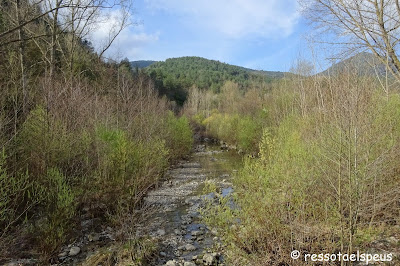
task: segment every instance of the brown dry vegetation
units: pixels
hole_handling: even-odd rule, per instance
[[[83,6],[56,9],[38,19],[33,19],[47,10],[37,8],[42,2],[34,3],[16,0],[0,3],[0,33],[7,33],[0,40],[0,218],[0,263],[13,258],[31,257],[40,258],[45,261],[55,253],[60,246],[73,236],[74,230],[79,231],[80,219],[83,209],[89,210],[90,218],[98,218],[123,230],[125,219],[134,220],[136,211],[145,192],[156,184],[170,162],[188,153],[192,145],[192,134],[186,117],[177,118],[171,110],[173,104],[159,97],[149,77],[141,73],[134,73],[127,62],[115,63],[105,63],[76,30],[58,21],[55,13],[58,9],[64,15],[79,11]],[[91,23],[82,14],[81,21]],[[20,15],[28,24],[17,20]]]

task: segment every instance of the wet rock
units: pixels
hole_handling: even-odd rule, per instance
[[[203,234],[203,232],[201,231],[195,230],[197,231],[192,231],[191,234],[193,236],[199,236]]]
[[[91,242],[99,241],[100,239],[100,235],[96,233],[93,233],[88,235],[88,240]]]
[[[185,246],[185,250],[188,251],[193,251],[197,249],[194,245],[190,244],[186,244]]]
[[[165,257],[168,255],[164,252],[160,252],[160,256]]]
[[[19,260],[8,262],[10,263],[2,264],[5,266],[15,266],[26,265],[24,266],[33,265],[38,265],[38,262],[36,260],[32,259],[17,259]]]
[[[71,248],[69,252],[69,256],[75,256],[80,253],[81,249],[79,247],[75,246],[71,247]]]
[[[204,145],[197,145],[197,147],[195,149],[196,152],[204,152],[206,150],[206,146]]]
[[[81,227],[85,229],[86,228],[93,225],[93,220],[91,219],[89,220],[87,220],[81,221]]]
[[[57,255],[59,256],[57,257],[61,258],[65,258],[68,254],[67,252],[63,252]]]
[[[160,236],[164,236],[166,233],[164,229],[158,229],[157,231],[157,235]]]
[[[206,253],[203,257],[203,261],[205,265],[213,265],[216,261],[216,255],[217,255],[216,253],[210,254],[211,253]]]
[[[196,266],[196,264],[195,263],[186,261],[185,263],[184,261],[184,266]]]
[[[106,234],[105,237],[111,239],[109,240],[115,241],[115,238],[113,234]]]
[[[176,261],[175,260],[171,260],[169,261],[164,265],[169,266],[177,266],[178,265]]]

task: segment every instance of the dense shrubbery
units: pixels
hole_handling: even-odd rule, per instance
[[[222,114],[216,111],[212,115],[202,121],[202,123],[206,128],[208,133],[217,138],[225,141],[230,144],[235,146],[240,149],[248,153],[256,151],[257,144],[261,134],[262,122],[260,119],[248,116],[244,116],[237,114],[232,115],[228,114]]]
[[[365,77],[361,78],[354,75],[341,75],[340,77],[308,78],[302,81],[301,85],[295,81],[289,83],[296,89],[286,88],[269,95],[266,99],[270,105],[265,106],[269,121],[264,121],[257,159],[246,159],[244,168],[237,174],[234,180],[236,201],[240,209],[232,210],[223,205],[210,207],[207,221],[223,228],[225,241],[228,245],[227,255],[232,265],[261,265],[281,263],[291,263],[290,252],[295,249],[310,253],[331,253],[335,251],[350,253],[356,250],[365,250],[367,244],[380,237],[383,233],[390,234],[393,226],[400,224],[398,203],[392,200],[398,192],[400,184],[399,167],[399,151],[400,101],[397,93],[384,94],[380,89],[376,89],[374,80]],[[239,122],[230,122],[229,126],[216,127],[226,121],[232,121],[234,115],[215,113],[208,118],[209,126],[219,136],[225,138],[230,135],[221,132]],[[284,103],[279,99],[293,99]],[[221,120],[215,123],[212,119]]]
[[[262,134],[262,128],[272,124],[269,120],[270,112],[263,104],[268,100],[264,98],[264,93],[271,90],[278,82],[264,88],[259,88],[251,89],[245,92],[241,92],[238,85],[228,80],[222,87],[222,92],[218,94],[214,94],[209,91],[200,90],[194,87],[189,91],[189,97],[185,105],[184,112],[195,124],[203,126],[206,130],[206,134],[226,142],[230,145],[248,153],[256,154],[258,150],[258,143]]]
[[[35,236],[45,252],[50,253],[65,241],[79,206],[104,205],[108,214],[117,214],[121,205],[133,209],[148,189],[155,184],[162,175],[170,161],[190,152],[192,145],[192,134],[188,120],[184,117],[177,118],[174,114],[166,109],[149,111],[149,117],[143,117],[140,130],[135,123],[118,125],[113,117],[102,117],[96,122],[89,111],[71,119],[86,119],[87,123],[81,124],[73,130],[68,127],[69,121],[60,113],[53,109],[48,111],[39,105],[29,113],[11,146],[5,150],[0,167],[0,177],[2,201],[0,211],[1,234],[6,235],[25,219],[29,220],[41,217],[40,222],[36,223]],[[14,161],[12,156],[7,158],[5,152],[11,149],[17,152],[12,154],[20,159]],[[155,95],[143,100],[148,101],[161,101]],[[148,131],[146,137],[134,130]],[[108,118],[108,126],[102,122],[103,118]],[[158,112],[156,117],[150,112]]]
[[[190,152],[192,145],[192,132],[185,117],[177,117],[171,111],[173,104],[159,96],[150,78],[145,73],[134,73],[127,62],[117,63],[113,62],[105,63],[93,51],[88,42],[63,29],[48,16],[42,16],[38,20],[20,28],[38,37],[18,40],[17,29],[1,40],[3,44],[0,48],[0,150],[0,264],[4,259],[24,254],[28,257],[38,257],[43,253],[46,260],[71,236],[71,232],[79,228],[80,218],[84,208],[87,215],[118,226],[124,220],[124,216],[135,216],[133,211],[148,190],[155,185],[171,162]],[[0,4],[0,8],[9,12],[9,18],[32,9],[32,14],[40,15],[40,8],[28,5],[15,10],[6,4]],[[49,29],[58,42],[49,45]],[[8,27],[12,27],[13,21],[7,19]],[[49,50],[54,51],[50,59]]]

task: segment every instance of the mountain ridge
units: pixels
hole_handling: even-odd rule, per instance
[[[357,54],[348,58],[343,59],[338,62],[333,64],[325,70],[317,74],[318,75],[326,76],[331,75],[336,75],[342,73],[351,71],[355,71],[358,75],[365,76],[369,76],[373,75],[384,76],[386,75],[386,67],[376,56],[371,53],[367,52],[361,52]],[[389,76],[393,75],[389,72],[388,72]]]

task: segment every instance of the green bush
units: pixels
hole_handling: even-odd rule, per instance
[[[192,147],[193,143],[193,135],[192,131],[190,127],[189,121],[186,116],[182,116],[178,119],[170,110],[167,115],[166,122],[166,134],[165,138],[167,146],[170,152],[171,159],[176,159],[180,157],[189,153]]]
[[[53,117],[41,106],[38,106],[32,110],[23,124],[17,140],[17,149],[21,157],[19,165],[22,170],[28,167],[30,175],[37,177],[45,175],[48,168],[55,167],[62,169],[74,168],[73,161],[80,155],[85,152],[89,145],[88,140],[83,134],[79,136],[68,130],[64,123]]]
[[[258,121],[254,118],[250,117],[240,117],[238,121],[237,136],[237,141],[238,147],[242,149],[247,152],[251,152],[256,150],[258,142],[259,142],[261,134],[262,134],[262,127]]]
[[[230,144],[237,144],[237,128],[239,117],[238,115],[222,114],[217,111],[214,111],[213,114],[204,120],[203,123],[206,127],[209,134],[213,136]]]
[[[43,249],[50,253],[56,249],[61,244],[65,241],[65,237],[71,229],[71,220],[74,216],[77,203],[75,199],[75,194],[72,189],[68,184],[65,176],[56,168],[50,168],[47,172],[46,179],[48,183],[47,186],[43,187],[45,194],[45,198],[44,202],[45,206],[45,220],[39,227],[39,233],[38,237],[41,242],[42,240]]]
[[[148,188],[156,183],[168,164],[168,149],[166,148],[165,141],[160,139],[156,139],[145,141],[133,140],[129,139],[126,133],[119,129],[108,129],[104,127],[98,127],[96,131],[97,138],[96,142],[96,146],[98,162],[98,168],[95,174],[95,181],[93,191],[103,202],[112,207],[117,200],[122,197],[140,197]],[[90,180],[88,186],[93,185]]]
[[[20,174],[16,176],[10,175],[6,170],[6,157],[4,149],[0,156],[0,232],[0,236],[14,224],[19,222],[24,219],[30,210],[42,200],[41,196],[38,189],[29,179],[28,173]]]
[[[260,121],[257,117],[242,116],[237,114],[222,114],[218,112],[214,112],[214,113],[203,121],[203,123],[207,128],[209,134],[232,145],[237,145],[238,148],[242,149],[247,152],[253,152],[257,151],[258,142],[262,133],[262,125]]]

